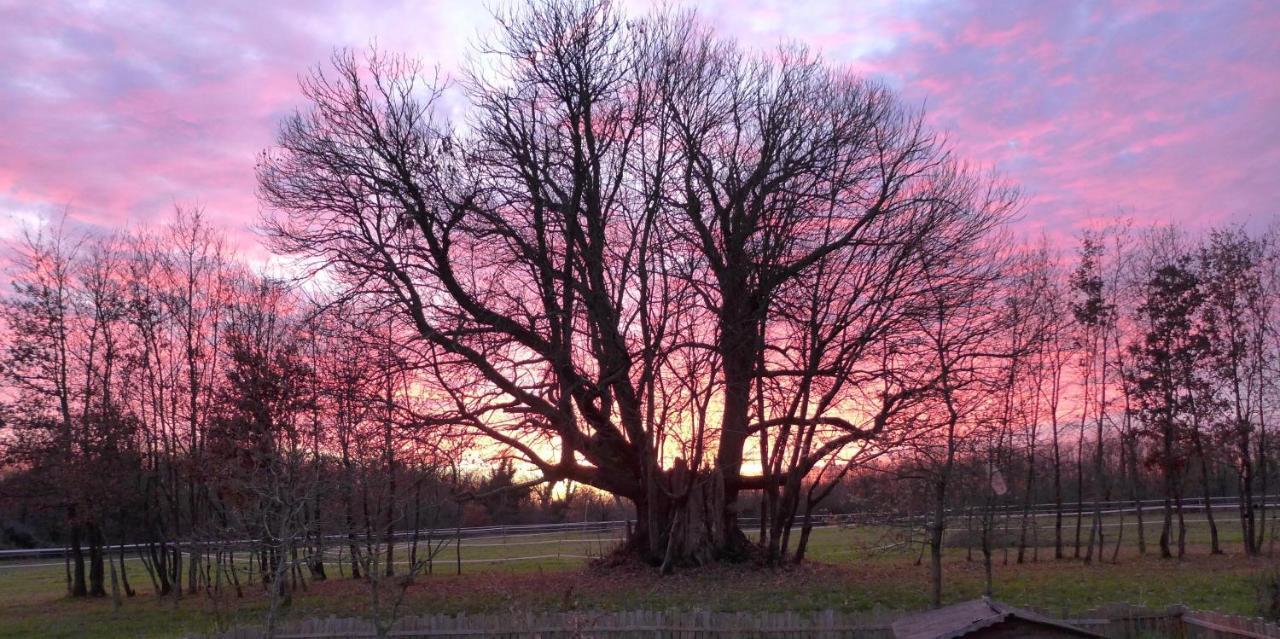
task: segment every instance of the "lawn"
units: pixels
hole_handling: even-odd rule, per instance
[[[777,569],[732,566],[684,571],[666,578],[645,567],[600,568],[587,566],[581,555],[598,555],[610,537],[597,535],[490,538],[463,543],[463,575],[454,575],[454,549],[444,550],[433,574],[420,579],[407,591],[406,610],[410,613],[474,613],[528,610],[600,609],[822,610],[918,609],[927,606],[927,565],[915,563],[919,552],[905,550],[899,533],[880,528],[816,529],[809,553],[812,561],[803,566]],[[1127,526],[1118,562],[1087,565],[1078,560],[1052,561],[1051,531],[1041,531],[1040,561],[1017,565],[1015,552],[995,551],[994,594],[1010,604],[1079,611],[1103,603],[1129,603],[1154,607],[1178,603],[1195,608],[1254,615],[1258,576],[1272,565],[1270,560],[1242,558],[1229,522],[1223,522],[1224,556],[1209,556],[1203,522],[1192,524],[1188,558],[1163,561],[1155,557],[1154,534],[1148,556],[1137,554],[1134,531]],[[257,587],[247,589],[245,598],[196,596],[160,600],[151,595],[144,571],[131,564],[131,579],[141,592],[114,612],[110,600],[73,600],[66,598],[63,572],[60,566],[26,567],[0,566],[0,637],[46,636],[171,637],[202,634],[231,623],[258,622],[267,604]],[[367,607],[368,589],[362,583],[340,578],[332,562],[329,581],[310,584],[295,597],[289,616],[360,616]],[[962,541],[954,541],[945,558],[946,597],[954,602],[982,594],[983,568],[976,548],[971,562]],[[532,556],[542,558],[488,563],[493,560]],[[1075,529],[1067,526],[1069,542]]]

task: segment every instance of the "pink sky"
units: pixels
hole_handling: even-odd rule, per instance
[[[1027,193],[1022,230],[1066,234],[1120,212],[1143,222],[1181,222],[1197,228],[1225,221],[1264,225],[1277,215],[1280,187],[1280,2],[932,2],[927,0],[786,2],[720,0],[692,5],[723,34],[760,48],[788,39],[809,43],[831,60],[880,78],[914,104],[926,104],[932,126],[945,131],[962,157],[1001,170]],[[302,105],[295,80],[337,46],[362,46],[376,40],[381,48],[412,53],[450,73],[491,22],[480,2],[363,2],[340,0],[206,3],[165,2],[0,2],[0,237],[67,207],[77,222],[105,226],[140,226],[166,219],[173,204],[200,204],[247,251],[260,254],[249,227],[258,216],[253,174],[255,154],[270,144],[281,116]],[[646,3],[631,0],[628,11],[642,13]]]

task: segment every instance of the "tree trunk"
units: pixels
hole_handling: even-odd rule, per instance
[[[410,574],[413,574],[417,569],[418,564],[417,555],[419,539],[419,534],[421,519],[421,488],[422,478],[419,476],[414,485],[414,513],[412,526],[413,530],[409,554],[409,566]]]
[[[1035,430],[1033,425],[1029,441],[1028,462],[1028,471],[1026,481],[1022,515],[1021,519],[1016,564],[1024,563],[1027,544],[1028,530],[1031,519],[1031,507],[1033,499],[1035,478]]]
[[[1185,544],[1186,538],[1186,528],[1182,494],[1179,492],[1175,501],[1175,506],[1178,519],[1178,559],[1184,558],[1186,548]]]
[[[188,594],[193,595],[197,592],[199,572],[199,565],[201,553],[201,546],[193,541],[190,545],[188,561],[188,575],[187,573],[188,586],[187,590]]]
[[[161,596],[169,595],[172,587],[168,567],[168,552],[167,547],[163,544],[158,544],[152,543],[147,546],[151,556],[149,565],[154,566],[155,577],[158,582],[158,589],[157,593]]]
[[[111,585],[111,594],[113,611],[118,611],[122,605],[118,575],[115,563],[108,555],[107,562],[109,569]]]
[[[751,543],[737,526],[736,517],[727,517],[725,475],[718,470],[691,472],[682,459],[677,459],[672,470],[651,475],[650,486],[645,499],[636,501],[637,525],[632,538],[628,543],[628,550],[636,553],[647,563],[660,566],[665,574],[680,566],[698,566],[721,560],[735,561],[747,558]],[[733,521],[733,528],[725,529],[725,521]]]
[[[388,479],[387,504],[385,518],[385,576],[391,576],[395,575],[394,558],[395,538],[394,540],[395,524],[396,473],[394,456],[391,447],[390,427],[388,425],[387,434],[387,463]]]
[[[125,560],[126,557],[124,545],[122,542],[118,547],[119,572],[124,592],[127,597],[135,597],[136,591],[132,588],[128,579]]]
[[[1053,445],[1054,451],[1054,479],[1053,483],[1055,506],[1054,541],[1055,552],[1054,556],[1056,560],[1064,559],[1063,546],[1063,532],[1064,506],[1062,488],[1061,457],[1057,425],[1055,416]]]
[[[1259,508],[1259,518],[1261,525],[1256,527],[1256,534],[1254,545],[1256,553],[1261,551],[1267,528],[1268,477],[1269,473],[1267,451],[1267,435],[1264,404],[1259,398],[1258,406],[1259,433],[1257,471],[1260,475],[1260,492],[1261,498]],[[1261,397],[1263,390],[1259,387],[1259,397]]]
[[[991,535],[994,522],[991,503],[989,499],[984,509],[981,532],[981,550],[983,557],[984,581],[984,596],[993,597],[993,575]]]
[[[1125,521],[1125,516],[1122,510],[1120,516],[1119,526],[1112,552],[1111,562],[1114,564],[1118,562],[1118,557],[1123,540]]]
[[[732,559],[742,557],[749,545],[738,524],[738,486],[735,481],[740,476],[750,417],[751,388],[761,347],[761,326],[765,305],[751,293],[751,286],[747,284],[748,269],[738,270],[732,268],[722,281],[723,303],[718,319],[720,333],[718,344],[722,357],[722,372],[724,383],[721,434],[715,457],[716,465],[711,482],[697,482],[716,486],[709,502],[715,508],[707,514],[719,520],[707,526],[707,533],[693,533],[707,538],[695,545],[705,545],[718,558]],[[729,262],[745,259],[742,255],[730,257]],[[693,509],[702,509],[699,504],[693,503]]]
[[[350,562],[353,579],[359,580],[361,578],[360,553],[355,524],[355,518],[353,509],[352,476],[350,469],[350,463],[346,456],[347,454],[344,445],[344,467],[347,472],[347,479],[344,483],[343,490],[343,497],[345,512],[345,521],[347,532],[347,539],[350,556]]]
[[[943,536],[945,531],[946,503],[946,481],[940,481],[935,484],[935,498],[933,520],[930,530],[929,548],[930,552],[930,574],[931,602],[934,607],[940,607],[942,603],[942,552]]]
[[[1160,543],[1161,559],[1172,558],[1170,545],[1172,530],[1172,517],[1173,513],[1172,500],[1177,496],[1179,480],[1176,475],[1173,458],[1173,447],[1174,437],[1172,425],[1166,422],[1162,427],[1162,469],[1164,484],[1163,522]],[[1182,505],[1179,497],[1179,510]]]
[[[1143,494],[1141,484],[1140,467],[1138,461],[1135,442],[1131,436],[1127,444],[1132,471],[1130,479],[1131,493],[1136,513],[1139,554],[1145,556],[1147,552],[1144,515],[1142,499]]]
[[[1160,555],[1162,559],[1172,558],[1172,554],[1170,544],[1171,540],[1173,508],[1172,507],[1172,490],[1169,486],[1169,480],[1166,478],[1166,493],[1163,503],[1163,520],[1160,538],[1159,537]]]
[[[1083,472],[1084,466],[1083,462],[1084,440],[1083,418],[1080,437],[1077,443],[1077,492],[1073,558],[1079,559],[1081,549],[1083,516],[1084,508],[1083,503],[1084,485]]]
[[[90,557],[89,578],[89,584],[88,595],[96,597],[105,597],[107,594],[105,586],[105,573],[103,539],[100,527],[95,523],[89,523],[86,527],[88,532]]]
[[[793,559],[793,563],[800,564],[803,560],[807,550],[807,546],[810,538],[813,527],[812,514],[812,504],[805,511],[803,517],[801,533]]]
[[[1222,554],[1219,541],[1219,535],[1212,507],[1209,471],[1205,449],[1197,427],[1193,432],[1193,440],[1199,460],[1201,479],[1201,486],[1203,502],[1208,524],[1210,529],[1211,545],[1211,554],[1217,555]],[[1181,521],[1181,507],[1179,503],[1179,516]]]
[[[1107,408],[1107,380],[1108,344],[1105,333],[1102,337],[1102,355],[1100,379],[1098,384],[1099,392],[1095,435],[1096,441],[1094,468],[1094,495],[1093,514],[1089,537],[1089,548],[1086,553],[1086,563],[1090,562],[1094,554],[1094,543],[1095,537],[1097,542],[1097,556],[1099,562],[1103,561],[1105,544],[1102,523],[1102,502],[1109,497],[1104,465],[1104,419]]]
[[[1242,534],[1245,552],[1247,556],[1254,556],[1258,553],[1255,541],[1255,518],[1253,498],[1254,469],[1252,455],[1250,449],[1251,431],[1242,423],[1240,427],[1240,438],[1239,445],[1240,449],[1241,465],[1239,474],[1240,514]],[[1244,418],[1238,418],[1243,422]]]
[[[82,527],[74,522],[71,526],[71,558],[73,573],[73,580],[70,594],[74,597],[82,597],[88,595],[83,551],[81,543]],[[75,512],[73,507],[72,512],[73,518]]]

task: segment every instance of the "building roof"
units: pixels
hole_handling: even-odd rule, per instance
[[[983,629],[1012,620],[1019,620],[1052,628],[1081,637],[1098,637],[1102,636],[1029,611],[1019,609],[984,598],[973,600],[909,616],[895,622],[892,627],[896,639],[948,639],[962,637]]]

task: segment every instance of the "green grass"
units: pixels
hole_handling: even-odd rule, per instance
[[[479,613],[517,610],[702,608],[716,610],[868,610],[876,608],[911,609],[927,606],[927,564],[915,564],[920,552],[902,546],[904,531],[873,527],[815,530],[809,551],[810,563],[799,568],[761,569],[745,566],[721,566],[661,577],[651,569],[633,566],[609,569],[584,567],[585,560],[568,557],[495,563],[490,560],[533,555],[597,555],[609,546],[596,535],[579,535],[530,546],[519,543],[546,537],[477,540],[463,544],[463,576],[454,575],[454,548],[447,548],[437,559],[434,574],[421,578],[407,591],[407,613]],[[1119,562],[1086,565],[1077,560],[1052,561],[1052,530],[1041,529],[1040,561],[1016,565],[1016,551],[994,550],[995,596],[1009,603],[1051,610],[1079,610],[1106,603],[1128,603],[1156,607],[1174,604],[1241,614],[1256,613],[1256,577],[1273,563],[1239,556],[1239,536],[1232,521],[1220,521],[1225,556],[1209,556],[1205,524],[1196,522],[1190,530],[1188,557],[1182,561],[1162,561],[1155,557],[1155,526],[1148,528],[1149,555],[1138,556],[1132,518],[1128,519]],[[130,578],[140,593],[114,612],[110,600],[73,600],[66,597],[63,570],[58,566],[23,568],[0,565],[0,637],[48,636],[175,637],[205,633],[233,623],[259,623],[268,603],[258,587],[246,588],[246,598],[195,596],[161,600],[151,595],[149,580],[139,564],[130,563]],[[331,579],[296,595],[289,617],[364,615],[370,593],[363,583],[340,578],[335,553],[327,565]],[[983,588],[982,558],[976,547],[970,562],[962,533],[952,537],[945,558],[945,591],[949,602],[980,596]],[[1070,557],[1074,521],[1063,527]],[[1116,537],[1109,527],[1108,544]]]

